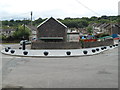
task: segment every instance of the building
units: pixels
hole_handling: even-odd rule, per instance
[[[37,27],[37,37],[38,41],[45,42],[67,42],[67,26],[62,23],[56,19],[55,19],[52,17],[46,20]]]
[[[91,25],[93,26],[93,32],[94,34],[105,33],[110,35],[115,34],[120,34],[120,26],[117,24],[104,23],[102,24],[95,24]]]
[[[116,24],[112,25],[112,28],[111,35],[114,34],[120,34],[120,26]]]
[[[37,40],[37,27],[29,25],[26,25],[26,27],[30,30],[31,34],[29,38],[29,40],[33,41],[36,40]]]
[[[0,29],[0,35],[4,35],[8,37],[8,36],[12,36],[13,32],[17,31],[14,29]]]

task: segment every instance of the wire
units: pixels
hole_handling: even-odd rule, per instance
[[[76,2],[80,4],[85,8],[97,15],[101,15],[99,14],[85,5],[78,0],[75,0]]]

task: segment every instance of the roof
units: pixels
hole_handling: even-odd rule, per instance
[[[30,31],[37,31],[37,27],[28,25],[25,26],[30,29],[32,30]]]
[[[52,17],[49,18],[44,21],[39,25],[38,24],[37,29],[39,27],[48,21],[48,20],[53,19],[66,28],[68,27],[62,23],[58,20]]]
[[[16,29],[0,29],[0,31],[4,32],[5,31],[16,31]]]

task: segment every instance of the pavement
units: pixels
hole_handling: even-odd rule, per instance
[[[50,58],[22,57],[11,56],[2,54],[2,62],[3,66],[2,71],[2,80],[3,78],[2,87],[5,88],[9,88],[9,87],[13,88],[17,87],[30,88],[117,88],[118,86],[118,47],[115,48],[110,50],[108,50],[103,52],[99,54],[91,56],[74,57],[54,58]],[[16,46],[15,47],[15,48],[19,46],[20,45]]]

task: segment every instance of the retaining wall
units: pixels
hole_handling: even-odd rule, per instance
[[[33,42],[31,46],[32,49],[77,49],[81,48],[81,43],[79,42],[80,43],[76,42]]]
[[[78,42],[42,42],[36,41],[38,42],[32,42],[31,47],[31,49],[75,49],[86,48],[97,47],[102,46],[106,46],[113,45],[114,44],[113,39],[109,39],[104,41],[88,42],[82,42],[84,43]]]
[[[83,42],[83,47],[86,48],[96,47],[103,46],[107,46],[115,44],[114,43],[113,39],[108,39],[104,41],[89,42]]]

